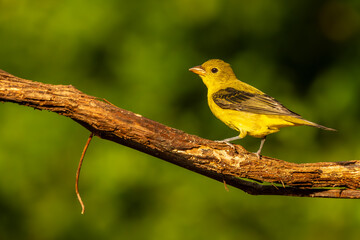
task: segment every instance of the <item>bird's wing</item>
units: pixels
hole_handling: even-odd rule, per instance
[[[291,111],[285,107],[279,102],[275,99],[265,94],[250,93],[245,91],[236,90],[235,88],[227,88],[218,91],[212,94],[212,98],[216,105],[223,109],[228,109],[253,113],[259,114],[274,115],[283,115],[297,117],[301,116]]]

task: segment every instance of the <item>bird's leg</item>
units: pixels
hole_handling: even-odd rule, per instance
[[[234,149],[235,148],[233,144],[230,143],[230,141],[232,141],[236,140],[241,139],[239,136],[235,136],[235,137],[228,138],[223,140],[218,140],[215,142],[219,142],[226,143],[226,144]]]
[[[242,139],[238,136],[236,136],[234,137],[229,138],[222,140],[220,141],[222,142],[230,142],[235,140]]]
[[[255,154],[257,155],[258,159],[261,159],[261,153],[264,143],[266,139],[266,136],[262,138],[261,141],[260,146],[258,150]]]

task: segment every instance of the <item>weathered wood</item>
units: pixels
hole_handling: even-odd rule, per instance
[[[87,95],[70,85],[53,85],[22,79],[0,70],[0,101],[11,102],[35,108],[41,110],[48,110],[70,118],[77,122],[101,138],[113,141],[132,148],[209,177],[236,187],[250,194],[257,195],[281,195],[305,197],[354,198],[360,198],[360,191],[355,189],[360,188],[360,160],[341,162],[324,162],[297,164],[267,157],[257,158],[254,154],[247,151],[240,145],[235,145],[231,147],[226,144],[207,140],[164,125],[102,101],[95,97]]]

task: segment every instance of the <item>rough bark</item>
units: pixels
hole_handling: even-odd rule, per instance
[[[11,102],[41,110],[48,110],[70,118],[77,122],[99,137],[124,145],[198,173],[233,186],[253,195],[280,195],[306,197],[353,198],[360,198],[360,169],[360,161],[330,162],[322,162],[297,164],[263,156],[261,160],[238,144],[230,147],[226,144],[204,139],[164,125],[102,101],[95,97],[87,95],[70,85],[53,85],[22,79],[0,70],[0,102]]]

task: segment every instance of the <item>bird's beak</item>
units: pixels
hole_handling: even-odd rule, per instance
[[[196,66],[189,69],[189,71],[191,71],[201,76],[202,76],[206,75],[206,71],[204,69],[201,65],[197,66]]]

